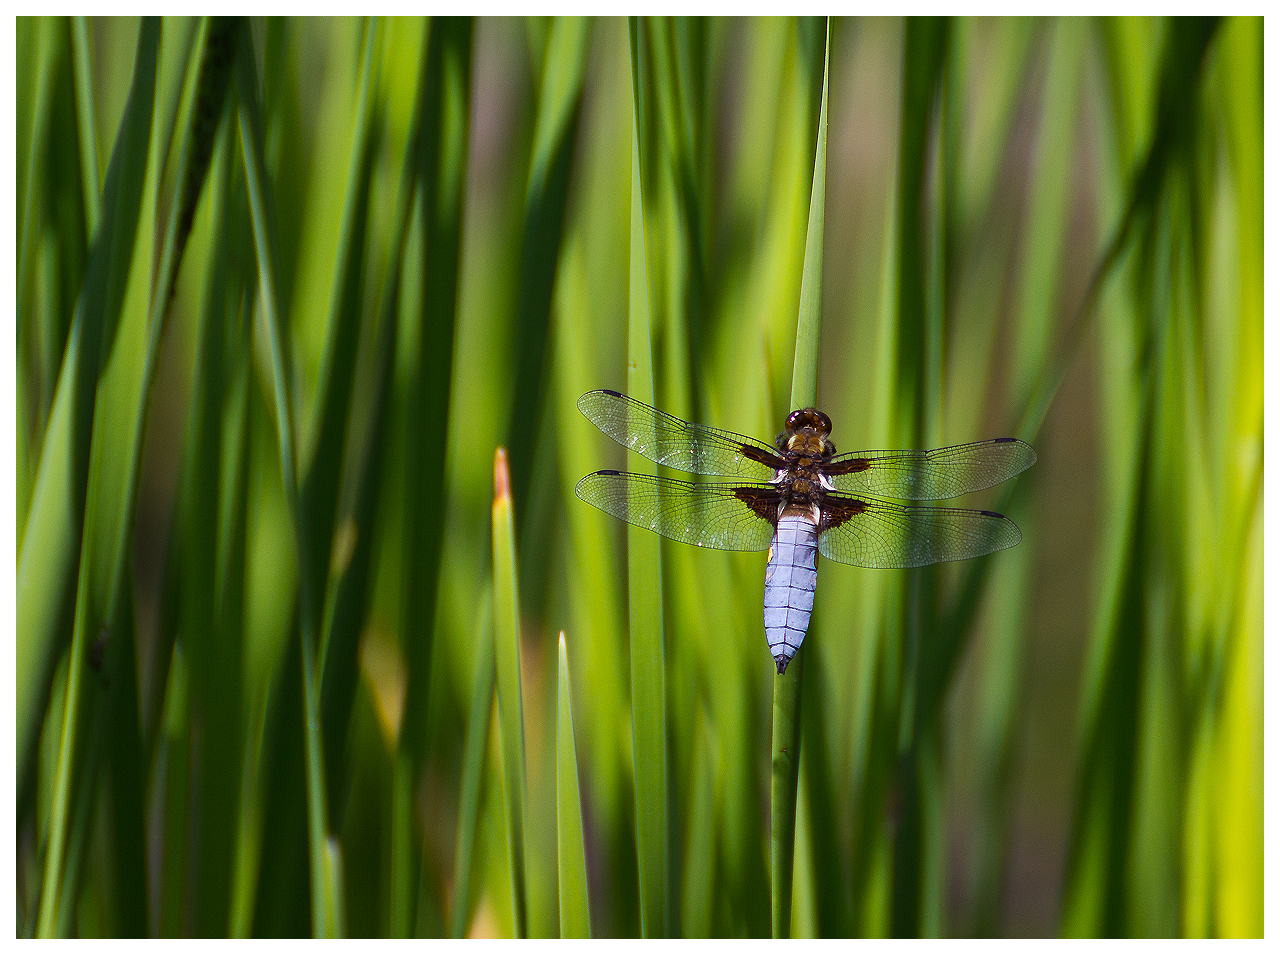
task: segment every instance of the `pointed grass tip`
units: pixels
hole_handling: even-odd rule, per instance
[[[504,447],[498,446],[495,451],[494,466],[494,504],[510,500],[510,478],[506,451]]]

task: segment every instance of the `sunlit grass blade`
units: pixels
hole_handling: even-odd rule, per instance
[[[354,133],[349,161],[325,345],[317,386],[313,426],[314,446],[298,493],[315,541],[310,566],[303,569],[311,577],[312,593],[324,593],[341,479],[344,443],[355,375],[363,302],[365,251],[374,139],[373,105],[377,82],[378,23],[365,23]]]
[[[669,927],[668,774],[666,740],[666,691],[661,558],[658,538],[646,529],[627,527],[632,717],[642,936],[647,938],[666,937]],[[628,362],[627,387],[630,396],[650,405],[654,400],[649,302],[650,298],[641,172],[641,150],[655,147],[641,142],[641,44],[640,23],[630,20],[630,38],[633,105],[630,230],[630,295],[627,346]],[[654,474],[657,466],[646,462],[641,469]]]
[[[526,802],[525,754],[520,655],[520,615],[510,480],[505,449],[497,448],[494,471],[493,538],[495,650],[503,788],[506,809],[508,862],[510,867],[513,913],[516,938],[528,937],[526,874],[525,806]]]
[[[193,784],[199,797],[194,813],[197,828],[193,928],[196,935],[213,936],[225,933],[227,925],[235,814],[240,791],[238,777],[242,740],[242,632],[224,627],[218,599],[219,495],[223,481],[222,436],[229,364],[227,328],[240,303],[225,299],[228,286],[234,287],[227,267],[231,200],[231,174],[235,145],[234,125],[227,121],[222,127],[210,197],[210,220],[213,226],[200,319],[196,367],[181,481],[177,535],[183,571],[179,592],[181,634],[191,662],[190,695],[191,725],[201,727],[193,746]]]
[[[91,642],[107,618],[107,577],[111,574],[115,526],[110,489],[101,489],[93,477],[106,480],[113,475],[106,424],[109,399],[124,400],[136,374],[132,362],[145,318],[145,306],[138,308],[150,262],[145,254],[134,255],[135,225],[150,206],[144,178],[154,191],[154,170],[147,160],[159,22],[145,21],[138,44],[133,93],[112,163],[118,194],[109,188],[103,231],[121,229],[120,247],[113,249],[108,238],[100,237],[96,263],[92,261],[59,387],[66,432],[53,430],[60,420],[57,406],[46,444],[32,514],[36,527],[29,527],[19,565],[19,738],[21,746],[23,689],[43,695],[47,690],[23,685],[24,648],[59,636],[55,631],[24,630],[23,603],[68,598],[58,592],[59,559],[75,558],[73,535],[80,536],[78,511],[50,514],[53,524],[41,526],[40,486],[64,499],[77,483],[75,454],[85,453],[88,475],[82,475],[83,538],[79,541],[74,623],[63,726],[45,857],[38,933],[45,938],[68,926],[66,913],[77,900],[58,891],[64,887],[73,894],[78,881],[80,856],[65,853],[72,823],[73,793],[95,785],[89,720],[100,692],[93,673],[85,671]],[[117,360],[102,373],[112,381],[102,402],[94,402],[99,386],[98,334],[115,344],[118,319],[127,312]],[[23,593],[23,556],[43,565],[41,584]],[[100,285],[111,302],[86,305],[85,296]],[[46,465],[62,466],[71,472],[47,474]],[[83,361],[78,360],[79,335],[84,335]],[[125,309],[126,284],[135,292]],[[61,612],[46,604],[35,613]],[[151,251],[145,233],[141,250]]]
[[[559,672],[557,696],[557,740],[556,747],[558,878],[559,886],[560,938],[591,938],[591,926],[581,802],[578,780],[576,748],[565,636],[562,630],[558,643]]]
[[[40,227],[39,196],[42,190],[44,144],[48,136],[47,128],[52,112],[51,102],[55,77],[55,51],[59,38],[55,33],[61,24],[51,18],[23,18],[17,22],[18,37],[22,43],[18,46],[19,88],[18,147],[26,146],[17,183],[17,201],[21,204],[18,224],[17,272],[16,283],[18,328],[21,342],[25,338],[26,349],[20,348],[19,354],[28,353],[30,362],[34,362],[36,343],[34,317],[27,303]],[[30,95],[23,87],[34,78]]]
[[[188,715],[189,668],[181,643],[175,643],[168,673],[168,685],[165,692],[164,721],[157,757],[157,786],[161,812],[163,858],[161,866],[158,921],[159,933],[162,937],[177,937],[185,933],[185,880],[188,854],[192,847],[186,837],[186,823],[188,768],[191,756],[188,733],[190,726]]]
[[[716,896],[716,841],[718,809],[717,793],[720,787],[717,777],[717,766],[704,712],[699,710],[695,717],[691,750],[694,762],[685,836],[683,886],[681,901],[682,935],[686,938],[707,938],[712,936],[713,912]]]
[[[17,590],[17,676],[18,790],[20,797],[30,783],[31,759],[54,665],[69,636],[71,603],[79,554],[96,392],[103,340],[112,340],[121,310],[141,206],[152,111],[159,25],[148,21],[141,30],[134,84],[108,172],[103,201],[103,220],[92,247],[44,441],[18,561]]]
[[[1129,856],[1126,834],[1131,820],[1139,680],[1146,619],[1142,587],[1148,568],[1145,540],[1150,447],[1150,397],[1144,393],[1137,435],[1138,447],[1132,490],[1110,564],[1119,571],[1107,581],[1107,588],[1098,607],[1086,681],[1078,789],[1076,799],[1076,821],[1069,848],[1068,877],[1062,919],[1064,934],[1071,936],[1105,934],[1113,937],[1126,933],[1124,870]]]
[[[1214,784],[1213,871],[1224,880],[1209,890],[1217,934],[1228,937],[1260,937],[1264,932],[1263,781],[1263,552],[1262,543],[1264,270],[1263,133],[1261,125],[1263,86],[1257,81],[1263,60],[1263,21],[1258,18],[1243,18],[1224,23],[1219,58],[1226,142],[1231,161],[1236,216],[1234,245],[1224,242],[1223,257],[1238,262],[1238,285],[1232,282],[1229,270],[1221,279],[1221,295],[1239,294],[1234,316],[1235,364],[1221,379],[1229,395],[1209,417],[1214,448],[1236,447],[1244,453],[1222,455],[1224,465],[1219,479],[1229,495],[1223,512],[1235,515],[1231,549],[1240,569],[1238,597],[1215,594],[1225,605],[1218,612],[1229,622],[1221,629],[1227,665],[1213,761],[1219,767]],[[1217,208],[1216,200],[1204,208],[1207,217]],[[1206,338],[1213,341],[1212,325],[1206,326]]]
[[[466,18],[440,18],[428,24],[420,68],[421,85],[415,121],[419,226],[422,246],[420,297],[414,304],[420,317],[407,400],[404,479],[405,581],[403,649],[407,665],[405,712],[394,770],[393,828],[402,838],[393,842],[391,932],[395,936],[411,934],[414,900],[420,896],[417,862],[420,851],[409,814],[413,801],[404,798],[418,778],[425,754],[430,672],[444,530],[445,455],[450,402],[469,135],[472,21]]]
[[[370,377],[372,391],[365,427],[347,434],[348,454],[363,454],[348,516],[336,530],[334,572],[326,597],[320,665],[321,693],[320,697],[327,786],[336,819],[342,815],[345,768],[347,764],[345,749],[358,676],[358,641],[372,586],[371,573],[375,552],[375,522],[380,490],[387,485],[383,468],[389,456],[389,424],[397,346],[399,294],[405,244],[399,241],[385,283]],[[405,208],[399,238],[403,239],[408,212]],[[401,198],[407,207],[412,201],[408,195]]]
[[[911,19],[905,26],[902,111],[898,160],[898,256],[895,388],[897,415],[896,441],[906,447],[930,447],[938,436],[941,422],[942,367],[943,265],[946,257],[941,152],[946,146],[935,132],[945,128],[940,121],[938,92],[945,74],[950,24],[946,19]],[[893,650],[898,685],[890,695],[897,697],[898,751],[893,781],[899,816],[892,840],[890,931],[898,938],[936,932],[937,912],[930,904],[938,872],[929,868],[930,807],[926,778],[935,768],[926,763],[937,750],[937,734],[932,726],[921,724],[919,674],[935,643],[937,570],[925,567],[902,574],[896,612],[900,636]]]
[[[226,69],[201,70],[199,88],[206,111],[212,113],[213,125],[188,137],[180,171],[180,201],[173,205],[161,258],[167,279],[162,276],[152,297],[152,238],[149,230],[142,235],[136,256],[130,253],[131,270],[123,318],[118,329],[107,327],[103,342],[105,364],[94,410],[94,437],[90,451],[92,485],[85,506],[85,543],[81,551],[81,572],[77,598],[76,633],[83,634],[100,625],[119,639],[107,642],[106,659],[114,662],[121,654],[122,635],[133,631],[123,616],[129,603],[126,588],[145,416],[158,355],[169,294],[203,180],[226,84]],[[114,739],[113,752],[134,752],[133,758],[112,762],[116,788],[124,793],[141,793],[141,781],[123,779],[121,774],[139,773],[136,710],[117,724],[123,733]],[[161,143],[152,127],[148,187],[143,193],[144,207],[149,210],[158,186]],[[142,837],[137,801],[121,806],[120,836],[136,841]],[[130,902],[125,911],[137,914],[142,903],[136,884],[140,872],[122,871],[124,896]],[[136,706],[131,679],[116,673],[122,692],[103,698],[107,702],[117,699],[116,706]],[[68,757],[93,768],[100,763],[95,746],[87,753],[73,741]],[[74,853],[67,858],[68,872],[63,884],[75,889],[80,861]],[[81,773],[79,787],[96,785],[95,772]],[[192,112],[189,105],[179,122],[187,130]],[[100,725],[110,719],[110,705],[94,721]],[[118,664],[109,661],[107,672],[115,674]]]
[[[177,276],[214,150],[230,77],[230,51],[240,24],[232,19],[204,23],[181,88],[171,88],[158,102],[173,105],[173,137],[182,144],[177,158],[176,189],[159,253],[159,274],[152,274],[154,255],[149,234],[144,245],[147,279],[131,297],[137,295],[137,312],[146,315],[145,344],[139,335],[128,358],[128,384],[123,384],[121,412],[111,412],[112,432],[103,431],[103,439],[120,459],[113,466],[118,476],[107,478],[105,470],[98,478],[115,489],[113,538],[110,545],[111,565],[105,579],[106,625],[119,634],[132,634],[131,621],[124,619],[132,602],[130,591],[135,512],[140,488],[146,420]],[[111,764],[114,789],[129,800],[120,806],[114,829],[119,838],[138,843],[144,837],[139,796],[144,788],[137,697],[133,689],[133,673],[124,674],[120,663],[109,666],[120,692],[111,694],[115,725]],[[197,535],[199,542],[183,555],[191,557],[191,587],[184,593],[192,647],[198,654],[210,644],[200,633],[212,617],[212,603],[203,602],[196,590],[213,594],[212,520]],[[212,388],[212,402],[197,408],[206,426],[192,437],[197,455],[212,448],[219,394],[215,356],[212,371],[202,369],[202,388]],[[187,742],[193,765],[224,774],[233,771],[234,757],[219,765],[215,752],[233,754],[236,743],[220,737],[216,729],[202,736],[206,748],[198,755]],[[214,514],[212,486],[202,477],[187,484],[189,508],[203,512],[195,521]],[[131,899],[126,911],[137,924],[143,911],[141,868],[119,871]],[[207,818],[218,818],[225,832],[230,817],[229,804],[213,787],[204,792]],[[165,149],[164,130],[157,126],[153,134],[152,154],[157,184]],[[113,646],[115,656],[134,657],[133,648],[118,639]],[[201,898],[217,902],[221,894],[209,885]],[[128,327],[123,325],[117,351],[129,340]],[[189,912],[183,911],[181,931],[190,931]],[[208,679],[220,673],[215,666],[199,671]],[[219,913],[210,920],[219,930],[226,918]],[[204,858],[218,860],[218,848],[208,848]],[[211,466],[207,459],[192,466]],[[184,828],[189,813],[182,808]],[[112,355],[112,368],[121,360]]]
[[[1017,610],[1015,595],[1026,593],[1026,571],[1035,554],[1035,537],[1024,524],[1024,546],[998,561],[975,561],[961,570],[961,585],[951,603],[939,610],[928,652],[921,656],[917,694],[920,727],[935,728],[943,712],[957,671],[974,639],[974,621],[989,582],[1001,612],[991,627],[980,665],[984,674],[980,682],[981,732],[977,744],[983,768],[975,871],[975,910],[969,913],[970,929],[989,935],[997,930],[996,909],[1005,879],[1008,797],[1020,705],[1018,685],[1023,678],[1022,647],[1027,618]],[[1016,395],[1026,392],[1051,360],[1061,291],[1063,250],[1070,228],[1065,216],[1073,195],[1072,168],[1085,33],[1078,22],[1066,20],[1046,25],[1048,56],[1036,146],[1036,163],[1027,216],[1026,239],[1020,248],[1021,265],[1013,366],[1017,371]],[[962,394],[945,408],[950,428],[968,428],[981,409],[979,393],[965,403]],[[965,332],[952,331],[961,354],[949,359],[948,368],[959,369],[962,358],[976,358],[993,369],[997,360],[993,339],[988,337],[982,354],[966,350]],[[1037,475],[1031,474],[1004,491],[994,508],[1019,512]],[[948,137],[946,161],[952,161],[961,141]],[[962,104],[947,102],[947,122]],[[965,50],[952,50],[953,59]],[[933,434],[930,444],[942,438]]]
[[[34,437],[38,440],[43,433],[74,312],[76,298],[81,289],[90,241],[98,216],[88,216],[89,199],[84,193],[81,156],[72,152],[73,141],[83,141],[78,102],[74,102],[70,72],[77,66],[68,19],[52,18],[47,21],[45,33],[54,81],[47,112],[47,137],[35,182],[44,212],[31,223],[34,261],[28,260],[33,288],[24,296],[37,317],[36,335],[39,354],[37,419]],[[98,202],[100,185],[93,183],[93,203]]]
[[[71,28],[80,150],[87,233],[93,235],[100,217],[100,195],[101,183],[97,151],[96,111],[91,83],[92,70],[86,21],[84,17],[72,17]]]
[[[249,449],[248,394],[250,375],[245,358],[249,352],[249,338],[243,300],[229,305],[224,349],[231,372],[224,383],[221,462],[218,509],[218,542],[215,584],[217,622],[228,643],[239,642],[242,681],[244,670],[245,569],[247,544],[247,488],[249,477]],[[227,918],[219,930],[230,936],[236,935],[237,913],[243,915],[254,878],[240,856],[246,849],[242,837],[253,811],[251,795],[254,774],[250,770],[254,747],[248,744],[247,723],[242,711],[239,736],[235,741],[237,756],[234,783],[236,790],[236,812],[232,830],[224,836],[230,845],[231,861],[228,876]],[[229,645],[227,654],[237,652]]]
[[[450,938],[465,937],[470,910],[470,888],[476,848],[481,783],[494,700],[495,664],[493,601],[493,587],[489,581],[481,597],[475,632],[476,661],[469,707],[460,786],[459,811],[454,868],[454,896],[450,922]]]
[[[1172,46],[1163,53],[1153,132],[1136,169],[1123,168],[1128,181],[1122,211],[1091,274],[1089,286],[1072,325],[1072,342],[1061,351],[1054,368],[1040,377],[1033,391],[1022,397],[1022,412],[1017,434],[1029,436],[1037,433],[1090,327],[1104,288],[1116,273],[1134,240],[1135,231],[1150,219],[1171,163],[1184,147],[1187,133],[1194,125],[1193,111],[1204,57],[1217,28],[1217,20],[1209,17],[1174,20]],[[1140,73],[1124,48],[1111,48],[1112,83],[1122,87],[1127,74]],[[1133,134],[1125,115],[1115,117],[1117,132]],[[1133,142],[1119,144],[1131,150],[1138,148]]]
[[[525,200],[522,246],[514,333],[519,361],[516,367],[509,443],[514,505],[523,523],[533,517],[529,497],[545,394],[544,382],[551,303],[567,204],[569,175],[578,129],[589,22],[578,17],[556,17],[551,21],[541,76]],[[538,572],[537,566],[526,566],[524,573]]]
[[[808,703],[801,711],[803,793],[807,826],[801,826],[798,802],[797,809],[796,838],[807,839],[811,866],[806,873],[797,862],[795,898],[807,899],[812,908],[812,925],[807,937],[842,937],[849,934],[849,901],[850,891],[844,858],[848,847],[840,837],[849,814],[840,795],[840,781],[833,772],[840,764],[833,756],[833,734],[838,739],[844,736],[844,729],[836,730],[839,694],[830,690],[827,655],[813,651],[808,656]],[[802,878],[809,880],[806,888],[798,883]]]
[[[306,570],[310,560],[309,530],[299,497],[291,375],[287,336],[277,292],[277,258],[273,204],[263,159],[262,125],[258,107],[258,90],[251,37],[242,32],[236,56],[242,147],[253,224],[260,294],[270,345],[282,485],[292,520],[300,571],[298,587],[306,764],[308,836],[310,864],[312,931],[316,937],[332,936],[338,927],[330,919],[336,909],[334,881],[326,877],[327,818],[315,667],[317,608]]]
[[[309,862],[307,779],[305,730],[297,716],[303,709],[301,653],[296,608],[292,608],[283,624],[288,628],[278,667],[271,673],[262,714],[250,724],[245,776],[249,788],[244,797],[238,857],[242,870],[237,880],[244,894],[239,896],[233,914],[234,933],[269,937],[300,936],[307,932],[311,922],[312,882],[301,874]],[[261,432],[254,438],[255,452],[261,452],[263,440],[270,440],[269,411],[259,399],[250,416]]]
[[[801,740],[801,682],[803,670],[802,648],[787,666],[787,672],[774,675],[773,692],[771,783],[771,863],[772,929],[774,938],[785,938],[791,935],[792,879],[794,869],[796,812]],[[830,28],[828,20],[822,60],[822,87],[799,306],[791,396],[791,408],[814,407],[817,402],[818,351],[821,325],[821,297],[825,211],[828,79]]]
[[[335,837],[329,837],[326,842],[324,859],[325,865],[324,880],[333,886],[332,891],[326,895],[325,902],[327,907],[325,919],[327,925],[332,926],[332,936],[340,938],[346,936],[345,895],[343,884],[343,867],[341,845]]]
[[[17,239],[17,361],[22,389],[19,405],[24,438],[38,448],[42,441],[77,300],[81,289],[89,245],[97,221],[86,221],[77,143],[82,140],[71,75],[74,58],[68,19],[59,17],[44,17],[27,20],[19,69],[30,71],[23,77],[35,90],[19,89],[28,111],[21,126],[23,137],[19,141],[19,212]],[[18,516],[24,522],[32,475],[27,472],[19,486],[22,494]],[[94,202],[98,200],[98,185],[94,184]]]
[[[803,671],[803,658],[798,652],[783,674],[775,674],[772,717],[772,746],[770,798],[771,816],[770,858],[773,938],[787,938],[791,935],[792,887],[795,847],[795,829],[801,734],[801,679]]]
[[[1153,790],[1139,767],[1152,736],[1138,728],[1152,717],[1138,706],[1152,704],[1153,695],[1141,692],[1149,674],[1160,670],[1161,634],[1182,623],[1160,619],[1169,610],[1155,596],[1151,584],[1177,556],[1177,544],[1157,544],[1166,513],[1186,510],[1166,499],[1160,482],[1161,426],[1177,341],[1174,335],[1180,303],[1174,276],[1186,274],[1181,257],[1185,234],[1185,160],[1192,147],[1204,55],[1216,28],[1215,21],[1177,21],[1171,24],[1162,55],[1157,121],[1142,163],[1125,180],[1124,215],[1100,262],[1089,292],[1092,297],[1113,268],[1123,263],[1132,282],[1131,323],[1114,323],[1104,340],[1112,351],[1131,354],[1130,367],[1115,361],[1106,382],[1109,398],[1122,416],[1132,452],[1118,454],[1113,474],[1114,531],[1106,541],[1105,583],[1095,610],[1081,709],[1076,793],[1061,930],[1067,935],[1143,933],[1147,912],[1136,901],[1129,873],[1143,853],[1160,852],[1150,837],[1139,838],[1140,819],[1151,814]],[[1142,902],[1168,893],[1153,885],[1142,892]],[[1112,68],[1122,74],[1129,65],[1117,58]],[[1120,255],[1132,247],[1135,253],[1126,260]]]
[[[577,731],[583,757],[583,786],[600,841],[593,846],[605,866],[617,873],[611,885],[611,904],[597,906],[596,933],[629,936],[638,934],[638,908],[635,882],[631,743],[625,643],[624,566],[607,515],[572,498],[572,488],[582,476],[599,466],[600,433],[576,408],[579,396],[603,383],[597,357],[606,343],[621,337],[622,308],[607,326],[592,322],[592,303],[614,288],[621,306],[623,268],[627,255],[626,235],[610,236],[610,216],[584,214],[591,207],[615,210],[620,216],[628,207],[630,138],[622,134],[630,127],[630,76],[617,69],[606,87],[614,108],[608,111],[608,125],[594,130],[587,149],[606,151],[617,158],[612,164],[588,164],[593,171],[580,216],[567,229],[557,280],[555,405],[561,439],[557,457],[561,490],[566,506],[567,577],[577,582],[569,593],[571,631],[593,634],[579,649],[577,670],[579,685],[592,689],[583,699]],[[595,32],[596,47],[623,53],[628,41],[622,24],[615,29]],[[623,369],[615,368],[614,377],[620,383]]]

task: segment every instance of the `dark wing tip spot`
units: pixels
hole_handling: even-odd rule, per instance
[[[608,389],[601,389],[601,393],[617,397],[624,397],[621,393]]]
[[[1019,439],[1012,437],[1002,437],[994,439],[996,443],[1016,443]]]
[[[617,476],[623,472],[621,472],[616,470],[609,469],[605,470],[601,470],[594,473],[597,475]]]
[[[985,516],[986,516],[998,519],[1005,519],[1004,515],[997,512],[983,510],[979,512]]]

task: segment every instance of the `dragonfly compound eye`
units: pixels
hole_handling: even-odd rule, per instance
[[[787,426],[789,431],[793,432],[800,429],[806,429],[818,431],[824,435],[830,434],[831,424],[829,417],[822,412],[812,408],[806,408],[791,412],[787,420]]]

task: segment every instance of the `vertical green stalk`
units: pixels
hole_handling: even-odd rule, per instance
[[[664,937],[669,933],[668,814],[665,659],[660,541],[651,531],[628,525],[628,566],[633,738],[636,794],[637,840],[642,935],[647,938]],[[646,255],[641,172],[641,118],[644,114],[639,71],[641,36],[637,19],[630,20],[633,119],[628,342],[628,393],[649,405],[654,401],[649,300],[649,274]],[[656,473],[656,465],[647,462],[639,466],[644,473]]]
[[[92,479],[104,463],[106,437],[90,442],[106,411],[96,401],[103,338],[113,338],[123,306],[126,282],[133,267],[136,226],[146,201],[147,145],[151,137],[159,22],[148,18],[140,30],[131,96],[119,133],[104,198],[104,226],[97,238],[59,381],[58,393],[45,444],[28,531],[18,563],[18,652],[19,793],[22,787],[23,756],[23,717],[31,716],[32,747],[38,737],[35,707],[48,694],[65,610],[62,605],[71,595],[61,592],[78,556],[71,653],[44,868],[38,929],[40,937],[51,937],[63,923],[62,910],[73,908],[75,899],[63,898],[64,864],[75,870],[74,813],[73,787],[90,786],[93,748],[88,717],[96,695],[84,666],[104,602],[101,581],[95,579],[107,557],[99,551],[110,547],[109,516],[99,516],[98,496],[111,494]],[[28,648],[51,657],[33,660],[22,652]],[[90,292],[101,292],[103,300],[89,300]],[[35,602],[35,618],[23,617]],[[24,702],[34,709],[24,714]]]
[[[515,937],[526,938],[528,931],[525,862],[526,854],[525,829],[526,780],[520,657],[519,603],[510,478],[505,449],[499,447],[495,453],[492,523],[494,581],[494,611],[499,720],[507,826],[507,847],[511,878]]]
[[[801,734],[801,681],[803,669],[803,646],[783,673],[773,675],[773,687],[771,783],[771,836],[772,932],[774,938],[790,937],[796,813]],[[822,88],[798,316],[791,399],[791,409],[816,406],[817,395],[818,347],[820,338],[827,124],[830,25],[828,20],[824,45]]]
[[[291,363],[287,346],[289,332],[279,305],[274,211],[264,163],[261,120],[258,108],[258,89],[251,37],[244,30],[237,56],[241,135],[259,276],[260,297],[269,341],[282,483],[289,512],[293,518],[299,570],[298,594],[304,711],[312,931],[318,937],[332,937],[337,929],[335,890],[327,853],[328,828],[315,667],[317,606],[308,572],[311,551],[306,516],[300,504],[292,395]]]
[[[340,819],[344,811],[343,784],[348,767],[345,747],[359,675],[358,640],[367,611],[376,538],[375,517],[388,452],[400,295],[410,217],[416,193],[416,130],[411,130],[401,175],[393,230],[390,234],[390,261],[382,286],[375,337],[371,392],[366,413],[344,436],[346,458],[363,456],[341,535],[354,530],[354,545],[345,561],[336,553],[325,599],[319,661],[321,717],[324,740],[324,760],[333,816]],[[358,221],[366,218],[372,175],[372,131],[358,118],[348,189],[360,193]],[[344,286],[341,294],[335,297],[334,310],[350,309],[357,324],[364,312],[358,288]],[[362,235],[357,243],[361,250],[345,249],[338,260],[358,270],[369,237]],[[372,98],[375,71],[368,59],[362,69],[362,94]],[[326,480],[333,480],[335,496],[325,503],[333,508],[340,474],[328,474]],[[319,450],[313,457],[312,480],[320,461]],[[354,396],[343,398],[343,418]],[[357,116],[363,116],[367,105],[362,101]],[[331,528],[337,514],[325,518]],[[367,222],[359,228],[362,233],[372,228]],[[349,191],[345,217],[353,200]],[[332,350],[345,346],[329,341]],[[366,38],[376,32],[371,25]],[[344,345],[355,349],[355,340]],[[349,333],[357,339],[358,328]]]
[[[495,647],[493,610],[494,598],[492,581],[487,581],[481,597],[475,632],[477,659],[473,681],[462,764],[455,857],[453,910],[450,919],[450,938],[461,938],[465,936],[469,907],[469,894],[477,831],[482,773],[489,736],[494,696],[495,668]]]
[[[942,264],[945,260],[944,231],[940,219],[943,184],[937,171],[937,147],[930,149],[932,134],[945,128],[938,115],[949,40],[949,23],[945,18],[910,19],[905,29],[900,145],[898,161],[898,308],[896,338],[897,437],[905,447],[927,447],[941,420]],[[929,899],[928,851],[931,790],[925,788],[933,769],[925,765],[936,748],[931,729],[919,726],[921,672],[934,654],[937,640],[936,568],[918,568],[901,575],[900,607],[896,612],[901,636],[892,652],[898,655],[896,692],[897,744],[894,753],[882,752],[880,758],[896,759],[894,783],[900,808],[892,843],[890,926],[895,937],[914,937],[924,933]],[[939,184],[932,196],[928,187],[931,179]]]
[[[18,558],[16,630],[18,634],[16,663],[18,778],[19,797],[28,789],[43,712],[48,701],[54,669],[72,627],[71,614],[81,548],[96,394],[104,344],[114,338],[122,309],[140,215],[152,122],[159,25],[148,19],[141,28],[133,84],[117,136],[103,192],[101,225],[93,241],[44,436]]]
[[[212,233],[200,314],[195,376],[180,481],[175,535],[183,573],[178,589],[180,630],[189,660],[189,723],[198,729],[192,743],[195,828],[198,832],[193,917],[186,930],[207,938],[227,929],[232,843],[227,835],[233,830],[239,787],[236,777],[242,732],[241,633],[220,627],[216,586],[219,537],[218,501],[222,472],[222,431],[228,369],[226,353],[227,289],[234,284],[227,266],[234,128],[228,121],[219,145],[209,204]]]
[[[561,630],[558,647],[559,673],[557,695],[556,764],[557,792],[557,831],[560,926],[560,938],[591,938],[591,929],[585,849],[565,633]]]
[[[420,78],[422,84],[415,121],[420,137],[416,159],[420,201],[416,207],[422,237],[420,298],[414,303],[420,320],[407,399],[409,428],[405,442],[404,515],[406,532],[404,562],[403,648],[408,671],[404,714],[393,773],[393,842],[391,935],[407,936],[415,923],[413,905],[418,896],[417,841],[410,809],[425,756],[431,663],[444,526],[442,501],[445,489],[445,453],[449,415],[469,134],[472,22],[469,18],[433,19],[426,28]]]
[[[525,199],[518,293],[514,328],[516,363],[509,446],[513,497],[522,522],[535,517],[529,501],[546,398],[546,354],[551,324],[551,306],[568,200],[569,174],[577,140],[590,21],[579,17],[556,17],[550,22],[542,66]],[[525,573],[541,574],[540,561],[526,562]]]
[[[104,653],[117,692],[99,695],[95,724],[108,723],[114,708],[135,706],[131,676],[120,673],[122,648],[132,635],[128,612],[132,545],[147,409],[158,362],[170,295],[209,163],[227,86],[226,59],[218,60],[218,37],[234,36],[235,21],[226,21],[207,31],[200,71],[191,71],[180,122],[185,142],[178,173],[178,199],[171,206],[156,275],[150,230],[144,233],[129,280],[125,314],[118,329],[103,326],[103,372],[94,406],[93,438],[73,644],[83,648],[87,633],[103,630],[108,636]],[[126,792],[141,791],[137,711],[123,712],[111,739],[113,779]],[[73,729],[66,753],[78,787],[88,787],[78,804],[92,806],[99,756],[97,735],[90,744]],[[140,840],[142,829],[139,800],[127,798],[116,809],[115,834],[127,844]],[[141,867],[127,867],[116,872],[127,878],[119,891],[131,901],[123,907],[134,925],[141,914]],[[75,892],[81,858],[74,852],[66,857],[67,872],[61,882]],[[159,164],[152,162],[143,202],[149,202],[158,190]],[[151,157],[160,156],[159,129],[151,125]],[[91,689],[87,685],[68,697],[73,702]],[[75,896],[60,898],[59,905],[75,905]]]
[[[71,31],[76,99],[76,106],[85,207],[86,234],[93,235],[100,217],[100,178],[97,151],[97,137],[94,101],[91,85],[92,70],[87,27],[85,17],[72,17],[71,22]]]

